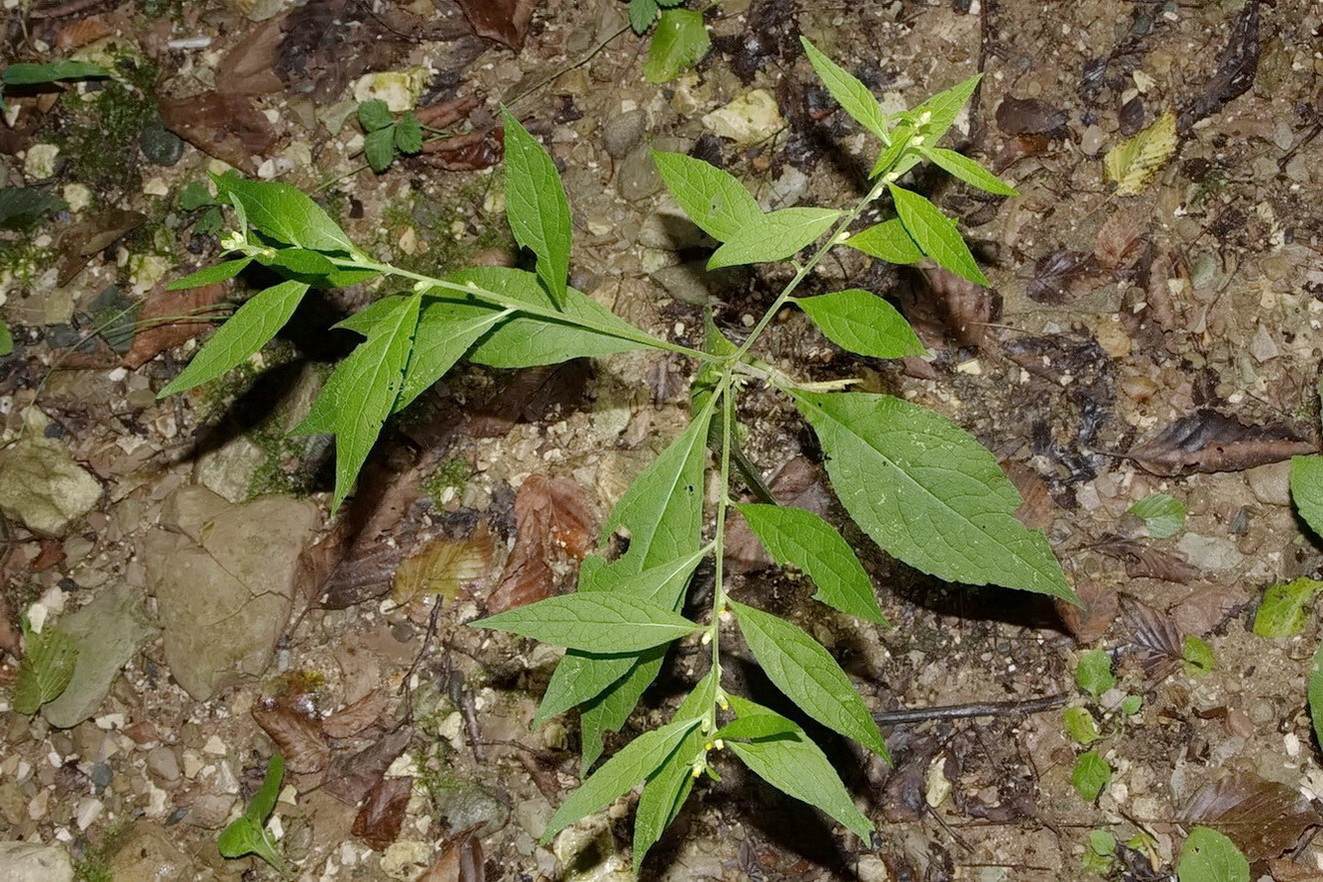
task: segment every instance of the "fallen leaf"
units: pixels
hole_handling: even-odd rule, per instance
[[[1035,263],[1034,277],[1027,287],[1026,294],[1035,301],[1059,306],[1076,296],[1078,284],[1095,271],[1091,254],[1064,250],[1056,250],[1038,259]]]
[[[284,83],[274,70],[283,33],[284,16],[278,16],[264,22],[256,28],[246,31],[222,57],[216,71],[216,82],[224,84],[224,92],[235,95],[254,95],[281,92],[284,88]]]
[[[1280,426],[1247,426],[1236,418],[1206,408],[1176,421],[1153,437],[1132,447],[1126,455],[1146,470],[1161,476],[1174,476],[1200,472],[1238,471],[1288,459],[1292,456],[1314,452],[1315,446],[1288,428]]]
[[[537,0],[459,0],[459,4],[468,19],[475,34],[499,42],[518,54],[522,48]]]
[[[259,706],[253,708],[252,715],[261,728],[272,738],[284,758],[286,768],[291,772],[302,774],[316,772],[325,768],[330,757],[330,750],[324,738],[318,721],[282,705],[270,708]]]
[[[346,805],[357,807],[383,777],[386,771],[408,746],[414,734],[414,730],[406,725],[388,733],[360,752],[347,756],[338,756],[333,760],[324,777],[323,791]]]
[[[379,688],[368,693],[352,704],[323,720],[321,726],[323,732],[330,738],[339,739],[349,738],[360,733],[378,720],[387,708],[389,697],[385,689]]]
[[[1121,619],[1129,635],[1133,647],[1139,656],[1141,665],[1146,675],[1154,681],[1162,680],[1175,671],[1183,657],[1184,646],[1179,632],[1171,619],[1147,604],[1130,595],[1122,594],[1120,598]]]
[[[928,348],[945,348],[950,341],[959,346],[981,347],[986,340],[988,324],[999,321],[1002,310],[1002,297],[994,290],[980,286],[939,266],[927,266],[919,271],[925,285],[919,285],[902,297],[901,309]]]
[[[556,575],[549,561],[560,560],[570,563],[572,572],[590,548],[594,531],[593,518],[587,497],[576,483],[567,479],[554,479],[539,475],[530,475],[521,485],[516,496],[514,508],[518,531],[514,548],[501,581],[488,598],[486,606],[489,612],[499,612],[546,598],[557,592]]]
[[[353,822],[351,832],[368,843],[374,850],[384,851],[398,836],[403,823],[412,788],[413,777],[382,778],[370,791]]]
[[[484,858],[480,840],[474,834],[475,828],[470,828],[451,838],[447,843],[440,858],[436,862],[417,882],[485,882],[485,873]]]
[[[146,223],[148,217],[140,212],[112,209],[91,216],[67,228],[59,235],[57,248],[61,255],[57,278],[57,283],[62,286],[70,282],[93,256],[104,250],[125,235]]]
[[[576,359],[557,365],[534,367],[518,371],[506,385],[475,411],[469,426],[470,433],[478,437],[502,437],[509,433],[515,424],[523,422],[535,422],[578,406],[584,399],[591,374],[591,368],[588,359]]]
[[[1260,20],[1260,0],[1249,0],[1238,13],[1226,46],[1221,54],[1216,72],[1203,86],[1199,95],[1184,105],[1180,114],[1179,129],[1182,133],[1187,132],[1199,121],[1221,110],[1223,106],[1248,91],[1254,83],[1260,58],[1259,26]]]
[[[105,20],[98,16],[90,16],[85,18],[81,18],[61,28],[55,37],[55,47],[61,54],[74,51],[113,34],[114,30]]]
[[[1058,507],[1052,498],[1047,484],[1037,470],[1024,462],[1011,462],[1003,464],[1003,470],[1019,492],[1023,501],[1016,513],[1016,517],[1023,525],[1032,530],[1048,529],[1053,525]]]
[[[1093,547],[1100,552],[1122,561],[1130,578],[1150,578],[1177,583],[1187,583],[1198,575],[1199,570],[1187,562],[1184,554],[1178,551],[1165,551],[1139,541],[1109,534],[1104,536]]]
[[[489,575],[495,549],[492,534],[484,521],[478,525],[470,537],[462,539],[434,538],[426,541],[420,549],[401,563],[393,579],[391,596],[396,603],[402,605],[425,596],[434,595],[446,599],[452,599],[464,585],[477,581]]]
[[[1096,642],[1108,631],[1117,616],[1119,604],[1116,590],[1099,580],[1081,579],[1075,582],[1076,595],[1084,606],[1078,606],[1059,600],[1055,601],[1056,609],[1063,623],[1079,644],[1086,645]]]
[[[1149,126],[1135,135],[1110,149],[1104,159],[1104,169],[1108,179],[1117,184],[1115,194],[1121,196],[1136,195],[1141,192],[1153,176],[1175,153],[1179,143],[1176,133],[1176,119],[1174,113],[1167,111]]]
[[[1197,790],[1177,816],[1178,822],[1187,825],[1203,825],[1217,830],[1230,838],[1251,862],[1277,857],[1297,844],[1306,829],[1323,824],[1323,818],[1297,790],[1285,784],[1267,780],[1248,772],[1236,772]]]
[[[222,283],[181,291],[166,291],[164,284],[157,286],[144,300],[138,314],[132,346],[124,358],[124,364],[132,370],[140,367],[160,353],[180,345],[205,332],[212,324],[207,319],[209,308],[224,300],[229,289],[227,285]]]
[[[468,117],[471,111],[481,105],[482,101],[477,95],[468,95],[418,109],[414,114],[424,126],[440,129],[453,125]]]
[[[1028,99],[1006,98],[999,105],[995,113],[995,118],[998,126],[1004,133],[1012,135],[1040,135],[1055,139],[1065,138],[1069,135],[1066,125],[1069,117],[1062,109],[1039,99]]]
[[[1268,867],[1274,882],[1323,882],[1323,870],[1293,861],[1273,858],[1268,860]]]
[[[1140,213],[1132,210],[1119,210],[1110,215],[1100,228],[1095,238],[1094,257],[1102,267],[1115,271],[1122,267],[1127,257],[1131,255],[1146,234],[1146,225]]]
[[[504,154],[504,133],[501,127],[487,127],[449,138],[428,141],[423,144],[422,159],[431,166],[450,171],[471,171],[489,168],[501,162]]]
[[[252,156],[263,154],[275,144],[277,135],[269,120],[245,96],[211,91],[189,98],[160,101],[160,114],[166,128],[183,138],[208,155],[233,165],[251,175],[256,171]]]

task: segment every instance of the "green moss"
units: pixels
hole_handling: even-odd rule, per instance
[[[460,492],[467,483],[472,473],[472,467],[463,459],[457,457],[440,462],[432,475],[427,478],[423,485],[424,490],[435,504],[439,506],[444,502],[448,491]]]
[[[54,248],[36,246],[31,236],[14,240],[0,240],[0,288],[26,286],[31,284],[48,268],[58,260],[58,254]]]
[[[61,103],[66,115],[57,137],[62,156],[68,164],[67,173],[72,179],[96,188],[120,191],[135,189],[140,185],[138,139],[143,125],[158,112],[153,96],[158,67],[146,60],[122,59],[115,67],[124,80],[106,80],[99,91],[90,92],[84,102],[68,101]]]
[[[99,843],[87,847],[80,858],[74,862],[74,878],[80,882],[113,882],[113,875],[110,865],[111,860],[128,839],[133,825],[131,819],[123,818],[111,823],[103,833]]]

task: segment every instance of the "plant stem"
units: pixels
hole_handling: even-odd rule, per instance
[[[726,593],[724,587],[724,539],[726,518],[730,503],[730,477],[733,442],[734,406],[734,375],[729,366],[713,394],[720,396],[718,404],[722,409],[720,472],[720,488],[713,541],[714,565],[714,590],[711,616],[707,633],[718,703],[722,702],[724,695],[721,683],[720,637],[721,617],[726,608]],[[716,724],[716,707],[710,711],[709,723]]]

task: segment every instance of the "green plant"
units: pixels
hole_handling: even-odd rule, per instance
[[[110,76],[110,72],[98,65],[87,62],[68,60],[60,60],[44,63],[20,63],[8,65],[0,76],[0,112],[6,111],[4,94],[17,87],[47,85],[60,82],[96,78],[105,78]]]
[[[364,155],[374,172],[381,174],[393,163],[397,154],[416,155],[422,150],[424,129],[417,116],[410,112],[404,113],[397,119],[393,117],[385,100],[375,99],[359,103],[357,112],[358,118],[366,134],[363,147]]]
[[[274,809],[279,793],[284,770],[282,757],[279,753],[271,755],[262,785],[249,802],[243,815],[231,822],[221,833],[217,841],[218,849],[224,857],[233,859],[255,854],[272,866],[283,876],[288,877],[293,874],[277,851],[265,827],[266,822]]]
[[[1195,827],[1184,841],[1177,865],[1178,882],[1248,882],[1251,878],[1249,861],[1228,837],[1217,831],[1207,827]]]
[[[41,706],[59,697],[68,686],[74,673],[78,652],[77,645],[72,637],[48,623],[40,632],[33,631],[25,615],[21,621],[24,645],[24,651],[12,692],[13,709],[20,714],[31,715],[36,713]]]
[[[174,283],[178,288],[224,280],[257,261],[286,277],[244,304],[161,396],[198,386],[246,360],[285,323],[311,285],[336,287],[379,277],[404,281],[409,290],[382,298],[340,324],[366,338],[334,371],[298,432],[335,433],[338,452],[333,508],[342,504],[385,422],[465,357],[478,364],[510,369],[645,348],[683,354],[701,364],[692,388],[693,420],[619,498],[603,532],[628,538],[628,549],[613,559],[591,554],[582,564],[577,591],[475,622],[567,647],[533,723],[580,706],[584,772],[602,755],[604,735],[622,728],[677,640],[694,640],[706,650],[710,666],[666,724],[638,736],[589,776],[552,817],[543,840],[644,782],[635,824],[635,866],[674,819],[715,750],[727,749],[767,782],[826,812],[863,838],[873,830],[820,750],[797,723],[725,688],[722,651],[739,631],[758,664],[804,715],[887,758],[881,732],[848,677],[824,647],[799,626],[729,596],[724,567],[725,525],[738,511],[777,559],[806,573],[824,604],[880,625],[886,622],[864,568],[834,526],[807,510],[738,502],[734,466],[739,457],[738,399],[754,386],[785,394],[819,437],[830,477],[846,511],[888,553],[936,578],[976,586],[995,584],[1078,602],[1041,531],[1029,531],[1014,516],[1021,499],[988,451],[951,421],[924,407],[893,396],[843,391],[851,382],[808,383],[753,354],[767,327],[784,308],[796,306],[834,343],[863,355],[889,359],[925,351],[903,318],[887,302],[861,289],[806,296],[800,291],[829,249],[844,244],[885,260],[907,263],[927,258],[974,282],[987,283],[955,225],[926,197],[898,185],[903,174],[925,159],[991,193],[1015,192],[971,160],[936,146],[972,93],[977,77],[936,95],[913,110],[886,117],[865,86],[804,41],[812,65],[845,110],[882,142],[868,193],[848,211],[799,207],[765,213],[737,178],[686,155],[656,153],[657,167],[679,204],[699,227],[723,243],[708,263],[714,267],[792,259],[794,275],[740,344],[725,338],[709,319],[705,349],[684,347],[635,328],[567,284],[571,247],[570,209],[551,157],[506,113],[506,212],[515,240],[535,255],[535,272],[485,266],[433,277],[379,262],[361,250],[313,201],[289,186],[217,177],[216,184],[235,209],[239,227],[223,244],[239,256]],[[711,607],[699,622],[681,615],[691,576],[705,556],[715,561]],[[849,226],[886,195],[898,216],[852,235]],[[716,503],[704,512],[708,474],[716,476]],[[806,259],[794,256],[820,239]]]

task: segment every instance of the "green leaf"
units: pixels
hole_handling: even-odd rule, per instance
[[[342,361],[327,381],[307,417],[292,433],[306,434],[330,431],[336,434],[336,481],[332,510],[336,510],[351,490],[359,472],[400,394],[418,320],[422,294],[386,298],[343,323],[350,328],[354,319],[373,322],[371,335]],[[359,318],[373,309],[366,319]]]
[[[1323,646],[1320,647],[1313,656],[1308,676],[1307,685],[1307,698],[1310,716],[1314,732],[1319,743],[1323,744]]]
[[[843,244],[879,259],[895,264],[911,264],[926,257],[924,253],[915,242],[899,218],[894,218],[868,228],[847,238]]]
[[[1292,457],[1290,480],[1292,498],[1301,516],[1316,536],[1323,536],[1323,456],[1312,455]]]
[[[315,276],[323,276],[337,272],[336,264],[319,252],[297,248],[278,249],[274,254],[261,256],[257,258],[263,265],[284,269],[296,274]]]
[[[1250,882],[1251,875],[1249,862],[1232,841],[1220,832],[1207,827],[1196,827],[1190,833],[1183,845],[1177,866],[1178,882]]]
[[[903,119],[891,133],[891,143],[881,151],[869,174],[870,179],[887,172],[889,181],[895,181],[921,161],[921,154],[910,144],[916,134],[913,122]]]
[[[675,751],[687,733],[699,723],[696,719],[676,721],[645,733],[636,738],[617,753],[583,783],[555,812],[540,840],[541,844],[546,845],[563,829],[589,814],[604,808],[662,766]]]
[[[929,114],[928,122],[921,124],[919,130],[928,146],[935,146],[950,128],[961,110],[968,102],[983,75],[977,74],[946,90],[938,93],[914,109],[910,114],[916,119],[921,119],[925,113]]]
[[[925,254],[947,269],[978,285],[986,286],[990,284],[977,265],[955,223],[924,196],[894,185],[889,185],[897,212],[907,231]]]
[[[660,84],[674,79],[702,59],[707,53],[711,45],[711,40],[703,21],[702,13],[698,11],[678,9],[669,9],[662,12],[649,46],[648,56],[643,68],[644,79],[649,83]]]
[[[284,769],[282,756],[278,753],[271,756],[264,779],[263,785],[250,801],[243,815],[232,822],[223,830],[217,841],[218,849],[222,856],[231,859],[256,854],[285,876],[291,875],[289,869],[276,850],[265,829],[265,822],[273,810],[279,794]]]
[[[510,227],[518,244],[533,251],[537,259],[537,276],[544,284],[553,304],[561,306],[565,303],[571,240],[570,212],[564,189],[552,158],[507,110],[502,109],[505,131],[506,191],[506,211]]]
[[[392,164],[395,154],[394,127],[388,127],[367,133],[364,139],[363,148],[364,156],[372,170],[379,174],[383,172]]]
[[[259,823],[264,823],[274,809],[279,795],[284,769],[282,754],[276,753],[270,757],[262,785],[252,798],[245,812],[245,816]]]
[[[877,358],[896,358],[912,355],[924,355],[927,351],[907,321],[887,302],[873,293],[858,289],[847,290],[808,298],[795,298],[794,302],[804,311],[830,340],[850,352]]]
[[[247,222],[263,233],[287,244],[316,251],[354,253],[355,249],[348,237],[324,210],[298,189],[284,183],[247,181],[232,174],[212,177],[222,195],[232,195],[242,208]]]
[[[1095,751],[1088,751],[1077,758],[1072,772],[1071,781],[1077,793],[1087,802],[1094,802],[1110,782],[1112,771],[1108,763]]]
[[[180,208],[186,211],[194,211],[204,207],[218,205],[205,181],[193,181],[180,189],[177,197]]]
[[[630,0],[628,12],[631,27],[636,34],[643,35],[657,18],[660,12],[657,0]]]
[[[1107,830],[1091,830],[1089,834],[1089,849],[1095,854],[1101,856],[1111,856],[1115,855],[1117,845],[1115,836]]]
[[[1081,744],[1088,744],[1099,739],[1101,735],[1096,719],[1088,709],[1078,706],[1072,706],[1063,711],[1063,724],[1067,735],[1073,740]]]
[[[1201,676],[1210,672],[1216,665],[1216,657],[1212,646],[1202,639],[1188,634],[1184,639],[1182,657],[1186,673],[1192,676]]]
[[[603,739],[606,732],[619,731],[635,708],[642,695],[660,673],[668,647],[664,645],[643,651],[624,677],[617,681],[583,707],[580,714],[582,751],[581,768],[587,770],[604,751]]]
[[[158,393],[158,399],[189,389],[220,376],[255,353],[280,330],[293,314],[308,289],[306,283],[287,281],[261,291],[246,302],[221,326],[189,364],[176,378]]]
[[[860,697],[841,668],[826,650],[806,632],[797,626],[768,613],[736,603],[731,605],[750,650],[771,681],[806,713],[827,727],[856,740],[889,762],[889,755],[879,730]]]
[[[13,338],[8,325],[2,320],[0,320],[0,357],[9,356],[14,350],[14,345]]]
[[[1081,690],[1096,698],[1116,685],[1117,681],[1112,671],[1112,660],[1108,653],[1101,649],[1094,649],[1083,654],[1079,661],[1076,672],[1076,681]]]
[[[423,130],[421,122],[413,113],[409,112],[402,115],[394,130],[395,147],[401,153],[407,155],[413,155],[421,152],[423,143]]]
[[[1166,539],[1175,535],[1183,528],[1187,510],[1181,501],[1167,494],[1153,493],[1135,503],[1128,509],[1129,513],[1143,520],[1150,537],[1156,539]]]
[[[1142,696],[1138,695],[1127,695],[1122,701],[1120,707],[1123,713],[1128,716],[1132,716],[1136,714],[1141,710],[1143,702]]]
[[[737,236],[741,230],[760,223],[764,215],[757,202],[740,181],[732,175],[704,161],[680,154],[654,151],[653,158],[662,179],[688,217],[702,230],[719,241],[727,241]]]
[[[1014,516],[1022,499],[989,452],[964,431],[929,409],[893,397],[863,393],[815,393],[793,391],[797,406],[814,429],[828,458],[827,471],[847,512],[884,550],[910,565],[948,581],[975,585],[994,584],[1042,593],[1078,603],[1042,532],[1028,530]]]
[[[170,291],[185,290],[223,282],[235,277],[251,263],[251,258],[246,257],[234,260],[226,261],[210,267],[206,267],[168,284],[165,290]]]
[[[802,509],[762,504],[744,504],[736,506],[751,528],[779,565],[792,564],[810,577],[818,588],[814,598],[843,612],[877,623],[886,624],[886,620],[878,604],[871,581],[854,552],[836,530],[818,515]]]
[[[357,116],[360,124],[365,131],[370,133],[391,127],[395,121],[386,101],[379,99],[373,99],[358,103]]]
[[[66,208],[67,204],[43,191],[35,188],[13,187],[2,187],[0,191],[0,230],[25,230],[34,226],[51,213]]]
[[[753,263],[770,262],[789,257],[816,240],[832,226],[842,215],[841,211],[819,208],[787,208],[764,215],[751,224],[744,226],[712,255],[707,265],[710,269]]]
[[[1323,582],[1301,577],[1289,583],[1273,585],[1266,590],[1262,601],[1257,609],[1252,631],[1258,636],[1272,638],[1292,636],[1301,632],[1306,624],[1305,606],[1323,587]]]
[[[702,627],[659,605],[620,593],[592,592],[551,597],[471,623],[475,627],[505,630],[544,642],[596,653],[631,653],[663,644],[699,631]]]
[[[797,724],[778,714],[761,712],[739,717],[713,734],[712,739],[763,739],[786,735],[802,731]]]
[[[867,842],[875,828],[856,806],[825,755],[797,725],[784,720],[793,730],[781,736],[753,741],[731,741],[727,745],[753,772],[778,789],[792,797],[822,810]],[[779,716],[769,711],[754,716]]]
[[[994,195],[1011,196],[1018,195],[1018,191],[1003,182],[972,159],[949,149],[932,147],[923,150],[925,156],[954,177],[977,188]]]
[[[887,120],[880,107],[877,99],[865,85],[822,53],[805,37],[801,36],[800,41],[815,71],[831,94],[849,115],[884,142],[889,142]]]
[[[5,68],[2,75],[4,84],[12,86],[43,84],[66,80],[111,77],[110,71],[94,63],[66,60],[60,60],[41,64],[29,63],[12,64]]]
[[[592,357],[645,348],[645,344],[612,333],[637,336],[638,331],[609,310],[575,289],[567,288],[563,309],[567,319],[565,324],[553,319],[519,314],[502,322],[484,337],[469,355],[472,361],[492,367],[516,368],[559,363],[581,357]],[[547,295],[533,274],[521,270],[499,267],[483,267],[464,270],[450,275],[448,281],[489,291],[544,309],[548,308]],[[568,323],[570,318],[594,323],[604,330],[592,330]]]
[[[422,303],[414,345],[408,361],[402,387],[394,410],[401,410],[445,375],[473,344],[506,315],[504,311],[481,304],[459,302],[443,299],[427,299]]]
[[[30,630],[23,619],[24,652],[13,686],[11,699],[13,710],[27,716],[35,714],[41,706],[59,697],[67,687],[72,678],[78,653],[78,646],[73,637],[49,624],[39,633]]]

